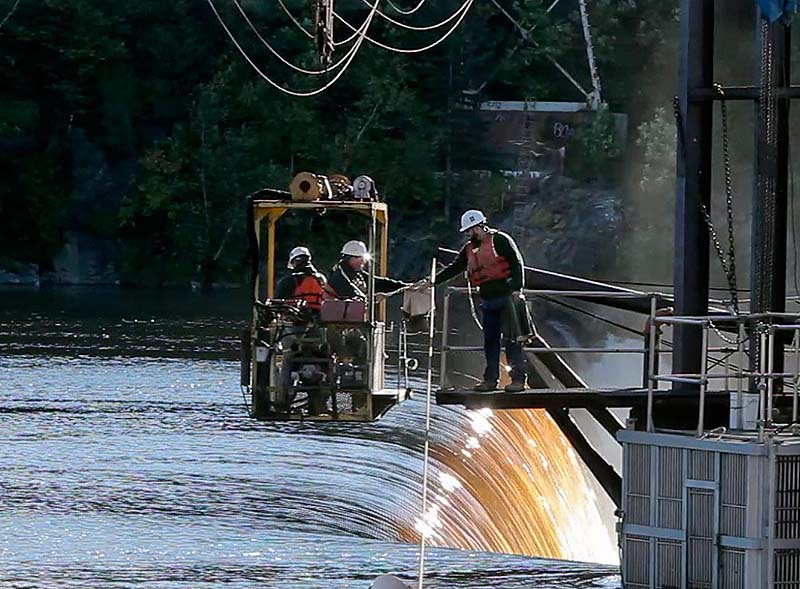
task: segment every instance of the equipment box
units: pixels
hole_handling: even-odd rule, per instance
[[[323,323],[366,323],[366,307],[364,302],[359,300],[344,300],[330,299],[328,300],[323,300],[321,305],[320,318]]]

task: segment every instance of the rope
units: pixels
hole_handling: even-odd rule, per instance
[[[429,332],[428,361],[426,392],[426,404],[425,437],[423,457],[423,478],[420,543],[418,589],[423,589],[425,550],[425,544],[427,532],[425,520],[426,516],[429,478],[430,437],[431,425],[432,378],[433,370],[433,355],[435,328],[435,289],[431,288],[430,300],[431,304]],[[430,279],[432,285],[435,280],[436,270],[436,258],[432,258]]]
[[[643,336],[646,334],[643,331],[637,330],[620,323],[615,322],[592,312],[559,300],[546,295],[540,295],[542,298],[551,303],[559,305],[574,311],[585,315],[638,336]]]
[[[386,50],[398,53],[409,54],[424,52],[438,45],[448,38],[458,27],[465,17],[475,0],[465,0],[465,2],[459,10],[460,14],[457,20],[449,30],[440,38],[426,46],[410,49],[400,48],[387,45],[380,42],[364,34],[363,38],[375,45]],[[346,26],[353,31],[357,30],[355,27],[334,11],[334,16]]]
[[[366,37],[366,33],[377,9],[380,0],[376,0],[372,10],[367,18],[359,30],[361,34],[359,39],[353,49],[351,54],[339,72],[323,86],[315,90],[306,92],[299,92],[287,89],[277,83],[267,76],[253,61],[236,39],[215,6],[213,0],[207,0],[212,10],[226,33],[243,57],[258,74],[263,79],[276,89],[291,96],[298,97],[310,97],[321,93],[334,84],[345,72],[356,55],[361,45]]]
[[[339,68],[350,56],[356,47],[351,48],[340,60],[324,69],[316,70],[308,70],[295,65],[285,58],[264,39],[250,19],[238,0],[232,0],[234,4],[241,14],[249,27],[264,46],[278,59],[287,66],[300,73],[308,75],[323,75]],[[358,35],[357,31],[354,36]],[[368,0],[364,0],[367,4]]]
[[[468,298],[470,306],[471,315],[477,327],[482,331],[483,329],[482,325],[477,315],[474,301],[472,293],[472,287],[471,283],[467,277]]]

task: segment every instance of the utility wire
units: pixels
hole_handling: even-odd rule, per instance
[[[283,10],[295,25],[307,36],[312,39],[314,38],[314,35],[310,32],[295,18],[291,12],[285,5],[282,0],[277,0],[279,4]]]
[[[16,10],[21,1],[22,0],[16,0],[15,4],[13,5],[7,14],[0,23],[0,29],[3,27],[13,14]]]
[[[325,69],[315,70],[308,70],[295,65],[285,58],[264,39],[250,19],[238,0],[232,0],[235,5],[252,31],[263,45],[276,57],[283,63],[297,72],[309,75],[324,75],[339,68],[350,56],[351,52],[355,49],[355,46],[349,50],[342,58]],[[358,31],[352,37],[359,35]],[[368,0],[364,0],[367,4]]]
[[[437,29],[447,24],[457,17],[463,7],[463,4],[447,18],[435,24],[426,26],[417,26],[409,25],[400,21],[396,20],[379,10],[376,13],[387,21],[401,28],[414,31],[428,31]],[[362,2],[368,6],[370,6],[369,0],[362,0]]]
[[[387,1],[391,8],[400,14],[407,15],[413,14],[423,6],[426,0],[420,0],[417,5],[413,8],[409,10],[405,10],[400,8],[396,5],[390,0]]]
[[[363,38],[373,44],[386,50],[398,53],[409,54],[424,52],[438,45],[450,36],[461,23],[475,0],[466,0],[459,10],[459,16],[457,20],[449,30],[440,38],[426,46],[412,49],[393,47],[379,42],[365,34]],[[333,12],[335,17],[353,31],[357,30],[355,27],[337,13]]]
[[[310,97],[321,93],[334,84],[345,72],[356,55],[361,45],[366,37],[366,33],[378,7],[380,0],[376,0],[371,12],[361,27],[360,32],[361,34],[348,59],[337,74],[323,86],[312,91],[304,92],[295,91],[285,88],[267,76],[254,62],[249,55],[239,43],[227,25],[214,4],[213,0],[206,0],[211,8],[224,30],[243,57],[259,75],[263,79],[275,88],[291,96],[298,97]]]

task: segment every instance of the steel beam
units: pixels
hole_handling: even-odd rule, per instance
[[[682,0],[680,30],[679,99],[682,129],[678,130],[675,235],[674,281],[675,289],[675,314],[681,316],[706,315],[708,311],[709,281],[709,233],[700,207],[704,204],[710,212],[713,102],[691,102],[691,94],[694,89],[713,87],[714,0]],[[701,355],[701,330],[693,326],[677,325],[674,334],[673,371],[681,373],[696,373],[700,371]],[[680,384],[675,387],[697,389],[695,385]]]

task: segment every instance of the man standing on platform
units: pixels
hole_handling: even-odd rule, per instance
[[[504,388],[508,392],[520,392],[526,389],[526,370],[522,344],[511,335],[512,296],[519,298],[524,285],[524,262],[517,246],[513,239],[505,233],[488,227],[486,216],[480,210],[468,210],[462,215],[460,231],[466,234],[468,240],[462,248],[454,262],[444,269],[436,276],[434,285],[440,285],[466,271],[470,284],[478,288],[482,313],[486,364],[483,381],[474,387],[475,391],[487,392],[496,390],[498,384],[501,341],[505,344],[506,355],[511,366],[511,383]]]

